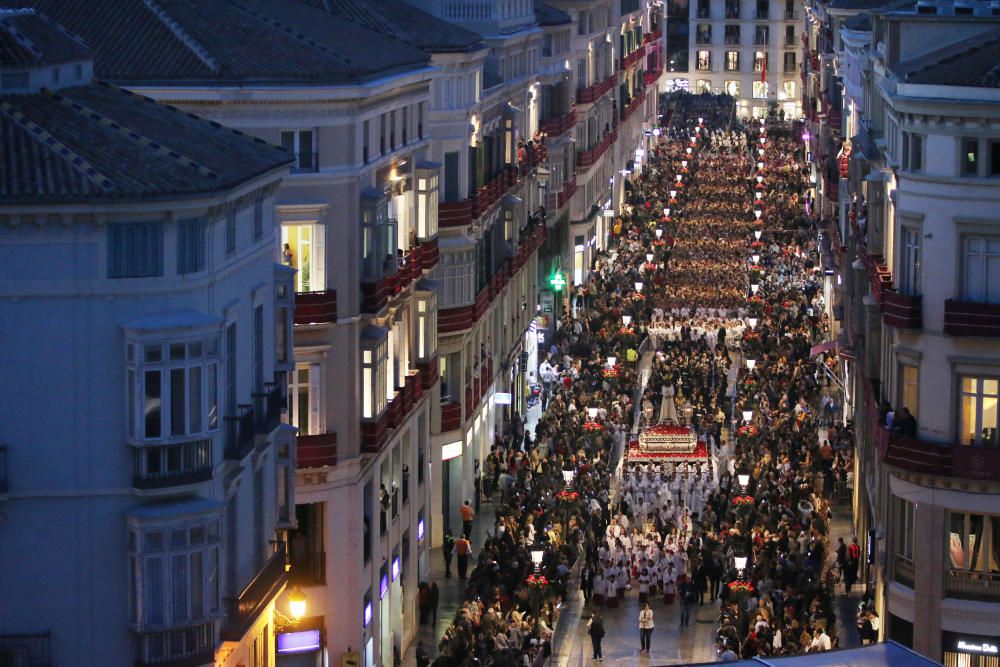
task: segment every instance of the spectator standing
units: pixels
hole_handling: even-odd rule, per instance
[[[591,613],[591,617],[587,624],[588,632],[591,638],[593,651],[593,659],[602,662],[603,660],[603,653],[601,644],[605,631],[602,617],[595,611]]]
[[[449,528],[447,529],[443,541],[442,548],[446,571],[445,572],[445,578],[451,578],[451,566],[455,540]]]
[[[648,603],[644,603],[639,615],[640,641],[641,647],[640,652],[644,651],[649,655],[650,647],[651,637],[654,626],[653,613]]]
[[[462,534],[467,538],[471,537],[473,522],[475,515],[475,511],[471,505],[471,501],[467,499],[460,508],[460,513],[462,520]]]
[[[467,572],[471,551],[471,544],[467,536],[463,535],[454,541],[454,552],[457,557],[458,577],[464,581],[467,577]]]

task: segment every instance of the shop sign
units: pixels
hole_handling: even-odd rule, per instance
[[[998,655],[1000,648],[997,644],[986,642],[972,641],[968,641],[964,639],[958,639],[955,647],[957,652],[972,653],[988,655]]]

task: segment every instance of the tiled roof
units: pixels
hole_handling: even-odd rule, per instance
[[[901,79],[907,83],[995,88],[1000,87],[1000,27],[923,55],[915,59],[899,64],[894,68]]]
[[[39,13],[29,9],[0,10],[0,67],[9,68],[29,68],[45,64],[49,65],[90,59],[90,51],[81,40]]]
[[[279,147],[108,84],[101,83],[33,94],[0,96],[0,204],[35,202],[69,202],[209,194],[230,189],[252,178],[291,162],[291,156]]]
[[[380,33],[391,36],[419,49],[433,53],[470,51],[485,48],[482,37],[478,34],[448,22],[400,0],[302,0],[308,4],[325,9],[334,15]]]
[[[534,10],[537,22],[541,26],[550,26],[563,25],[571,23],[572,19],[570,15],[562,10],[538,0],[534,1]]]
[[[273,0],[0,0],[0,5],[31,5],[83,38],[94,50],[96,76],[121,82],[209,82],[230,81],[253,82],[348,83],[375,77],[388,72],[423,66],[430,60],[427,54],[403,42],[297,1]]]

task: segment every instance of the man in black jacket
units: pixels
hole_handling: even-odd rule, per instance
[[[593,651],[593,659],[599,661],[603,661],[603,655],[601,645],[602,640],[605,633],[602,617],[594,610],[588,623],[588,632],[591,636]]]

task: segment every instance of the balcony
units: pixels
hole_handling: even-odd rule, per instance
[[[623,71],[628,69],[637,63],[641,61],[645,54],[645,46],[643,43],[630,53],[622,58],[620,68]]]
[[[225,417],[226,427],[226,437],[225,458],[229,460],[240,461],[253,449],[256,432],[254,411],[251,405],[238,405],[238,415]]]
[[[586,88],[578,89],[576,95],[577,104],[591,104],[608,92],[617,84],[618,80],[617,73],[613,73],[609,78]]]
[[[215,626],[213,621],[190,626],[175,627],[165,630],[139,633],[137,639],[139,656],[134,663],[136,667],[197,667],[214,662]]]
[[[623,110],[621,117],[621,122],[623,123],[628,120],[634,112],[642,106],[646,98],[646,92],[644,91],[632,99]]]
[[[324,551],[316,551],[297,555],[293,553],[290,570],[288,576],[289,584],[300,586],[321,586],[326,584],[326,555]]]
[[[522,150],[518,150],[518,175],[521,177],[528,177],[536,167],[544,164],[547,159],[547,148],[545,144],[540,142],[532,142]]]
[[[392,400],[377,418],[361,420],[361,453],[378,453],[388,431],[390,418],[390,411],[392,409]]]
[[[910,588],[914,587],[914,564],[912,560],[900,555],[896,555],[894,561],[894,577],[896,581]]]
[[[990,304],[958,301],[953,299],[945,300],[943,332],[947,335],[961,337],[977,337],[996,338],[1000,337],[1000,304]]]
[[[540,130],[550,137],[555,137],[561,135],[574,127],[577,122],[577,115],[575,109],[565,114],[542,121]]]
[[[556,208],[560,209],[567,204],[568,204],[576,190],[577,186],[576,177],[574,176],[573,178],[565,182],[561,191],[557,192],[557,204]]]
[[[283,385],[279,382],[265,383],[265,391],[253,394],[256,403],[255,408],[256,421],[255,429],[258,434],[269,435],[281,422],[282,413],[286,407],[286,393]]]
[[[0,664],[4,667],[50,667],[50,632],[34,634],[0,634]]]
[[[461,403],[454,402],[452,403],[443,403],[441,406],[441,433],[460,428],[462,420]]]
[[[152,490],[194,484],[210,480],[213,476],[212,439],[202,439],[188,442],[156,446],[146,446],[135,449],[135,464],[133,480],[133,488],[140,490]]]
[[[953,466],[952,447],[922,440],[918,438],[888,433],[886,452],[884,458],[885,463],[913,472],[924,474],[940,476],[951,476]]]
[[[316,468],[326,466],[337,466],[337,433],[326,433],[314,435],[298,435],[296,441],[296,469]]]
[[[335,289],[328,291],[304,292],[297,292],[295,296],[294,325],[303,325],[333,323],[337,322],[337,297]]]
[[[439,228],[447,228],[460,227],[471,224],[473,219],[473,202],[470,198],[456,202],[440,202],[438,206],[438,220]]]
[[[419,244],[421,251],[420,257],[421,267],[424,271],[431,271],[438,263],[439,257],[438,239],[436,235],[434,238],[424,241]]]
[[[221,634],[223,641],[240,641],[260,615],[285,586],[287,579],[285,549],[282,543],[237,598],[225,598],[226,619]]]
[[[650,32],[646,33],[643,37],[643,43],[647,44],[660,41],[662,37],[662,31],[657,30]]]
[[[611,131],[590,150],[577,152],[577,167],[581,169],[585,169],[593,166],[614,142],[617,138],[617,131]]]
[[[422,389],[425,391],[430,390],[438,379],[438,358],[435,356],[427,362],[417,362],[416,367],[420,375]]]
[[[945,576],[945,597],[996,603],[1000,602],[1000,573],[992,572],[984,572],[950,569]]]
[[[290,173],[294,174],[309,173],[313,173],[318,171],[318,153],[314,152],[299,152],[294,154],[295,161],[290,168]]]
[[[922,295],[908,295],[900,293],[893,289],[885,289],[882,293],[882,304],[883,320],[886,325],[901,329],[920,329],[922,325]]]

